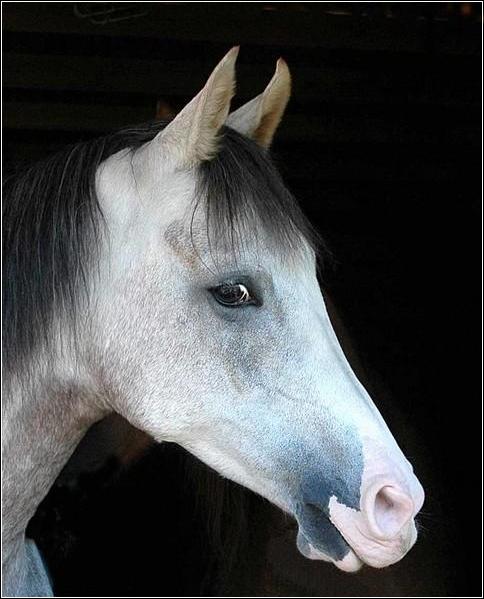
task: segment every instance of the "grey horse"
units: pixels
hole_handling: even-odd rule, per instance
[[[287,64],[280,58],[274,75],[264,92],[231,114],[238,48],[233,48],[219,63],[198,95],[169,123],[155,123],[76,145],[5,181],[4,250],[3,567],[4,594],[14,596],[47,596],[53,594],[47,572],[33,542],[25,538],[26,525],[90,425],[114,411],[158,441],[175,441],[223,475],[267,498],[298,521],[298,549],[308,558],[329,561],[344,571],[356,571],[364,564],[380,569],[401,559],[417,540],[414,519],[425,499],[422,488],[371,399],[348,364],[331,325],[317,278],[315,236],[271,161],[268,150],[289,98],[291,81]]]

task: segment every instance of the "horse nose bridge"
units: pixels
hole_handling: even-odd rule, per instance
[[[396,440],[377,407],[364,386],[360,381],[349,362],[337,337],[326,310],[322,314],[318,314],[321,336],[318,361],[320,368],[321,401],[328,402],[329,408],[340,423],[349,426],[362,444],[365,463],[373,460],[373,455],[377,454],[382,459],[386,469],[397,469],[399,480],[406,481],[413,478],[418,482],[410,484],[413,488],[420,484],[413,473],[412,467],[405,457]]]
[[[319,359],[319,372],[323,394],[327,392],[333,400],[332,404],[337,411],[340,407],[345,412],[341,416],[346,420],[351,419],[352,423],[361,432],[365,431],[381,441],[395,452],[401,453],[399,448],[393,436],[379,410],[363,384],[359,379],[347,358],[331,325],[328,317],[324,329],[321,355]]]
[[[364,403],[369,403],[373,405],[367,392],[355,373],[347,357],[335,332],[326,310],[321,314],[316,312],[316,317],[320,325],[318,329],[318,342],[316,345],[316,353],[317,367],[324,380],[333,382],[339,389],[342,394],[346,396],[352,396],[359,399]]]
[[[324,353],[317,358],[316,370],[320,389],[318,394],[322,402],[327,403],[330,407],[341,420],[350,424],[360,431],[372,431],[373,435],[387,439],[388,444],[394,443],[394,439],[383,418],[368,392],[358,378],[343,352],[336,339],[333,343],[326,345]]]

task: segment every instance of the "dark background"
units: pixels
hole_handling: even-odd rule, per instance
[[[480,339],[481,123],[481,3],[291,3],[281,4],[9,3],[3,5],[4,165],[8,168],[42,156],[68,143],[176,112],[201,88],[213,67],[231,46],[240,43],[237,106],[262,91],[271,76],[278,56],[285,57],[295,79],[293,95],[274,146],[274,154],[288,184],[333,251],[336,263],[324,272],[325,287],[346,327],[337,327],[379,407],[427,490],[420,541],[402,562],[385,570],[346,575],[325,564],[309,562],[296,553],[294,525],[266,502],[218,476],[173,445],[153,446],[145,437],[116,420],[98,426],[40,508],[30,527],[49,563],[57,594],[92,595],[375,595],[480,595],[481,547]]]

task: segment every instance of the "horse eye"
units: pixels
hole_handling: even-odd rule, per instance
[[[210,289],[211,292],[217,302],[223,306],[232,307],[236,307],[253,304],[257,303],[255,299],[244,284],[239,283],[237,284],[223,284]]]

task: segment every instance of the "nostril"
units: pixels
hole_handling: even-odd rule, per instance
[[[405,493],[393,486],[387,485],[380,488],[374,497],[373,505],[368,506],[368,516],[370,525],[375,535],[384,539],[390,539],[396,536],[413,516],[414,507],[412,499]]]

